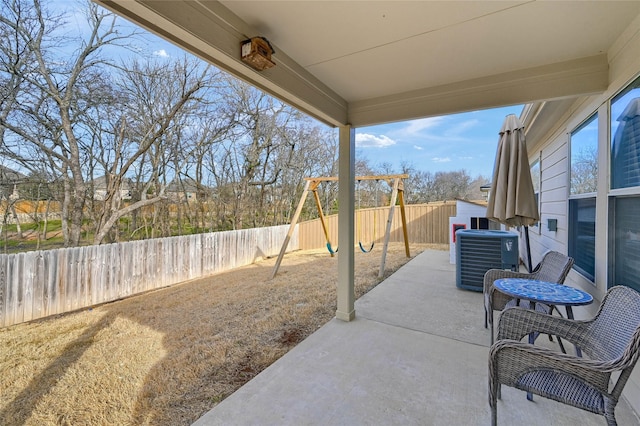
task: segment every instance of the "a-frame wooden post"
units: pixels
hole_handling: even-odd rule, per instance
[[[385,268],[386,258],[387,251],[390,238],[390,234],[396,201],[397,197],[398,189],[399,179],[394,179],[392,187],[392,192],[390,204],[390,208],[386,225],[384,237],[383,247],[379,272],[378,276],[379,278],[383,277]]]
[[[410,251],[408,239],[408,234],[406,216],[405,206],[404,199],[404,185],[403,181],[400,181],[398,191],[399,202],[401,215],[403,233],[403,237],[405,245],[405,251],[406,257],[410,258]]]
[[[403,237],[405,245],[405,252],[407,257],[410,257],[410,250],[409,246],[404,199],[404,185],[401,178],[395,178],[393,182],[389,213],[384,237],[384,241],[380,267],[378,277],[382,278],[384,275],[386,259],[390,237],[390,233],[395,209],[396,200],[399,199],[403,233]]]
[[[305,201],[308,194],[311,181],[306,181],[304,189],[299,203],[297,207],[293,217],[287,234],[280,251],[270,278],[273,279],[276,275],[283,258],[296,225],[302,210]]]

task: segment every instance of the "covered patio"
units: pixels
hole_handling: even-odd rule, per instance
[[[448,252],[428,250],[419,255],[386,280],[356,302],[357,318],[349,323],[334,319],[320,329],[197,421],[196,426],[229,425],[371,425],[375,424],[432,425],[485,425],[490,423],[487,384],[487,367],[490,333],[484,328],[482,294],[458,289],[455,284],[455,266],[449,263]],[[530,403],[523,392],[503,386],[502,400],[498,404],[498,424],[507,425],[521,424],[534,425],[566,424],[601,425],[605,423],[602,417],[538,397]],[[619,425],[640,425],[640,421],[623,399],[617,407],[616,413]],[[576,317],[590,317],[598,302],[588,308],[576,308]],[[542,335],[537,343],[547,344],[548,339]]]
[[[618,1],[401,2],[251,1],[177,0],[94,0],[115,12],[323,122],[339,129],[339,247],[354,247],[355,128],[509,105],[528,104],[523,114],[530,160],[538,156],[542,141],[558,139],[545,163],[550,166],[542,190],[553,197],[543,213],[564,219],[568,195],[565,137],[578,123],[563,124],[572,111],[600,109],[604,122],[606,99],[636,76],[640,67],[640,2]],[[200,424],[256,423],[293,424],[413,423],[418,424],[487,424],[489,416],[486,391],[486,368],[489,336],[483,327],[481,295],[456,290],[451,267],[436,254],[423,254],[356,304],[354,293],[354,252],[346,250],[339,256],[336,319],[320,330],[201,420]],[[498,412],[500,424],[579,424],[602,424],[601,419],[539,400],[530,404],[519,394],[505,390]],[[248,38],[265,37],[275,50],[272,69],[256,70],[241,59],[241,46]],[[540,237],[531,252],[536,261],[547,248],[567,252],[567,226],[550,236],[539,227]],[[596,283],[579,284],[598,298],[607,288],[607,256],[598,251]],[[619,408],[620,424],[639,424],[622,404]],[[636,411],[639,391],[636,373],[628,385]],[[598,232],[601,243],[606,241],[606,220]],[[600,158],[601,169],[606,170],[606,148]]]

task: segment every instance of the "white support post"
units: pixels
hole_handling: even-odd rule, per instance
[[[345,321],[352,321],[355,317],[355,292],[354,287],[355,247],[354,227],[355,221],[355,131],[350,125],[340,126],[339,135],[339,189],[338,200],[339,204],[338,229],[338,246],[340,250],[338,254],[338,273],[336,318]]]

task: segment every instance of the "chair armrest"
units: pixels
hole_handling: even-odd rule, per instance
[[[536,332],[543,334],[555,335],[572,343],[579,346],[583,345],[587,327],[590,321],[580,321],[552,316],[544,313],[518,307],[512,307],[504,310],[500,316],[498,324],[498,340],[503,339],[509,339],[518,341],[528,334]]]
[[[503,278],[516,278],[533,279],[533,275],[531,274],[499,269],[489,269],[485,274],[483,280],[483,289],[485,308],[487,311],[494,310],[503,310],[505,306],[512,297],[505,294],[496,289],[493,284],[495,280]]]

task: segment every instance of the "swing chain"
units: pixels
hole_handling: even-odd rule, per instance
[[[360,249],[363,253],[367,253],[371,252],[374,247],[375,243],[375,232],[376,226],[375,209],[374,212],[374,225],[374,233],[371,245],[368,249],[363,246],[361,239],[362,235],[361,216],[361,195],[360,180],[357,181],[358,209],[358,221],[357,225],[359,229],[358,236],[358,244]],[[375,208],[377,208],[378,202],[379,180],[376,179],[375,192]]]

